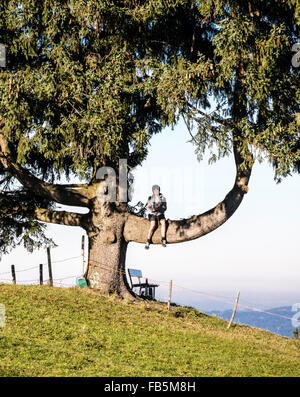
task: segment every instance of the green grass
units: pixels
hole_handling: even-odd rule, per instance
[[[245,377],[262,376],[300,376],[300,341],[281,337],[266,331],[239,325],[235,325],[227,331],[227,322],[217,318],[208,316],[192,308],[172,306],[169,313],[164,303],[144,301],[135,302],[123,301],[114,296],[101,296],[87,289],[71,288],[67,289],[44,286],[16,286],[0,284],[0,302],[6,306],[6,327],[0,327],[0,376],[122,376],[241,376]]]

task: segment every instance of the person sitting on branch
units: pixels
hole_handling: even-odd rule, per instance
[[[153,192],[152,196],[149,196],[147,203],[148,218],[150,222],[150,226],[148,234],[147,243],[146,241],[145,249],[149,249],[151,241],[152,236],[157,222],[161,223],[161,242],[164,248],[166,245],[166,220],[164,214],[167,208],[166,198],[160,192],[160,188],[157,184],[152,187],[152,192]]]

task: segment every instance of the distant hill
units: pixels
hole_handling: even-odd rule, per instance
[[[267,330],[282,336],[289,337],[291,338],[295,329],[292,324],[291,320],[275,316],[260,312],[249,310],[237,310],[237,312],[234,319],[234,323],[238,323],[247,325]],[[291,318],[297,313],[292,311],[291,310],[291,306],[286,306],[282,307],[279,307],[266,310],[265,311],[276,314]],[[207,312],[207,314],[213,315],[228,321],[231,317],[232,313],[232,310],[227,310],[225,311],[215,311]]]

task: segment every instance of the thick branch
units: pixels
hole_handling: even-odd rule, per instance
[[[55,187],[62,188],[60,187],[65,188],[72,188],[70,189],[77,188],[88,188],[89,185],[86,183],[79,184],[81,183],[77,184],[54,184]]]
[[[17,178],[20,183],[27,189],[33,192],[37,195],[62,204],[73,206],[83,206],[85,207],[89,205],[89,199],[78,192],[55,185],[44,182],[22,167],[13,160],[7,141],[0,133],[0,160],[4,168],[12,175]]]
[[[54,211],[46,209],[38,208],[35,211],[35,216],[37,220],[50,223],[59,224],[70,226],[81,226],[81,224],[82,214],[74,213],[75,212],[59,211]]]
[[[236,166],[236,177],[234,185],[222,202],[218,203],[215,207],[202,214],[193,216],[187,219],[179,220],[168,220],[167,234],[166,235],[168,243],[177,243],[196,239],[218,228],[229,219],[239,206],[245,194],[248,190],[248,183],[250,178],[252,166],[248,164],[246,172],[241,169],[241,165],[244,160],[238,150],[234,142],[234,155]],[[127,242],[131,241],[143,243],[146,241],[149,228],[149,222],[145,219],[129,213],[124,229],[124,237]],[[152,237],[152,242],[156,244],[160,243],[161,238],[160,231],[158,227]],[[248,155],[252,158],[250,151]]]

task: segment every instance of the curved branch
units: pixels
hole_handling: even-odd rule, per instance
[[[72,212],[62,211],[54,211],[46,209],[41,208],[37,208],[35,211],[35,215],[36,219],[40,221],[49,223],[60,224],[70,226],[81,226],[82,214]]]
[[[247,155],[251,160],[247,162],[246,170],[242,170],[241,165],[244,160],[234,142],[234,155],[236,166],[236,177],[233,187],[226,196],[223,201],[219,203],[213,208],[202,214],[193,216],[187,219],[177,220],[168,220],[166,237],[168,243],[177,243],[196,239],[211,232],[219,227],[229,219],[237,209],[242,201],[244,194],[248,192],[248,183],[250,178],[252,167],[253,156],[249,151]],[[127,242],[132,241],[142,243],[146,241],[149,228],[149,221],[145,219],[132,214],[129,214],[124,227],[124,237]],[[153,244],[158,244],[161,240],[160,227],[155,230],[152,239]]]
[[[73,189],[71,188],[87,188],[90,186],[86,183],[81,183],[83,184],[77,183],[79,184],[54,184],[55,187],[69,188]]]
[[[89,204],[89,199],[75,190],[68,189],[55,185],[50,184],[41,180],[31,173],[26,169],[22,167],[14,161],[6,139],[0,133],[0,160],[5,170],[15,177],[27,189],[34,192],[37,195],[46,198],[50,201],[54,201],[63,204],[73,206],[80,206],[87,207]]]

